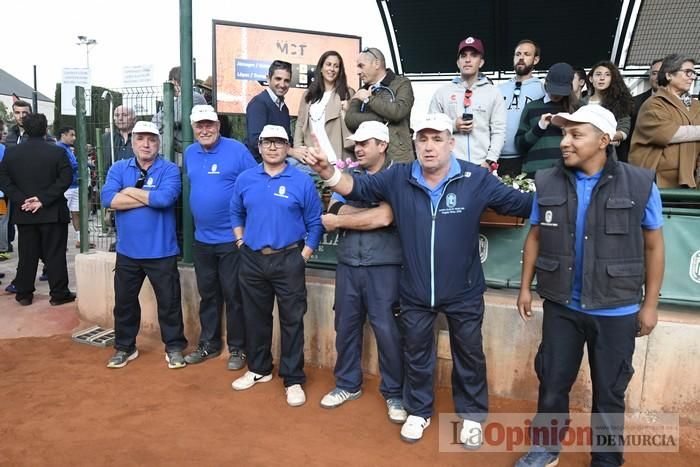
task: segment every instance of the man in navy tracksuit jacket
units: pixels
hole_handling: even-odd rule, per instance
[[[430,114],[416,127],[416,144],[418,160],[371,176],[353,176],[342,174],[330,165],[318,147],[313,149],[309,162],[330,187],[347,198],[376,202],[385,200],[392,207],[403,250],[403,268],[400,289],[400,322],[404,336],[404,357],[406,368],[403,396],[403,403],[409,415],[401,430],[401,438],[409,442],[418,441],[429,424],[433,409],[433,376],[435,364],[433,324],[438,312],[444,312],[448,320],[453,363],[453,395],[456,412],[464,419],[459,439],[467,448],[478,448],[481,443],[481,423],[486,418],[488,406],[485,360],[482,348],[481,324],[483,320],[485,283],[478,250],[479,221],[481,214],[488,206],[502,213],[525,217],[530,213],[532,197],[504,185],[486,169],[465,161],[458,161],[452,152],[454,141],[451,135],[453,123],[445,114]]]

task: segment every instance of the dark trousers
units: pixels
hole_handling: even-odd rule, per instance
[[[145,278],[148,277],[156,296],[158,318],[162,341],[164,342],[166,352],[175,351],[183,351],[187,346],[187,341],[185,337],[181,304],[181,292],[176,256],[151,259],[135,259],[118,253],[116,259],[114,282],[115,296],[114,318],[115,324],[115,349],[130,352],[135,348],[137,335],[140,327],[141,315],[141,309],[138,296]]]
[[[250,371],[263,375],[271,374],[273,369],[271,348],[273,329],[273,308],[275,296],[277,300],[280,325],[281,343],[281,352],[279,374],[284,380],[285,387],[305,383],[304,362],[304,327],[303,318],[307,308],[305,280],[305,263],[299,249],[293,249],[270,255],[264,255],[243,245],[239,275],[245,316],[247,344],[248,366]]]
[[[363,328],[367,316],[376,338],[381,378],[380,391],[385,399],[402,397],[403,365],[401,336],[393,312],[398,306],[398,287],[401,268],[397,265],[353,267],[338,263],[336,270],[335,307],[335,321],[337,358],[335,368],[336,387],[355,393],[360,390],[362,382],[361,360],[363,340]]]
[[[432,416],[434,396],[433,389],[433,381],[436,359],[436,351],[434,337],[434,322],[438,311],[444,312],[448,322],[451,351],[453,361],[452,380],[452,388],[455,410],[462,418],[482,423],[486,418],[488,410],[488,394],[485,357],[483,351],[481,327],[483,320],[484,307],[483,296],[474,301],[454,303],[436,310],[402,303],[400,317],[401,330],[404,336],[404,349],[405,375],[403,393],[404,406],[409,414],[426,418]]]
[[[198,289],[200,297],[200,305],[199,310],[201,329],[199,343],[213,350],[219,350],[222,346],[222,315],[221,311],[224,303],[226,307],[227,341],[229,351],[237,349],[245,350],[245,324],[238,276],[240,260],[240,254],[234,242],[215,244],[207,244],[195,240],[193,251],[193,258]]]
[[[14,283],[17,289],[16,300],[31,298],[35,289],[34,284],[36,277],[38,262],[41,257],[45,260],[49,283],[51,298],[59,300],[68,297],[70,293],[68,286],[69,281],[67,269],[66,254],[68,227],[68,223],[47,223],[45,224],[18,224],[19,237],[18,242],[19,257],[16,277]]]
[[[552,440],[544,433],[551,433],[552,420],[557,420],[557,426],[566,426],[569,410],[569,392],[576,379],[582,360],[584,343],[587,347],[593,390],[591,426],[593,435],[592,466],[619,466],[624,462],[622,447],[601,446],[600,450],[596,450],[596,440],[605,437],[622,435],[624,427],[625,391],[634,371],[632,365],[637,327],[637,313],[623,316],[594,316],[572,310],[560,304],[545,300],[542,341],[535,359],[535,370],[540,382],[538,401],[538,413],[533,422],[533,443],[542,445],[554,452],[559,451],[559,443],[565,434],[563,429],[558,434],[558,439]],[[548,414],[562,414],[555,417]]]

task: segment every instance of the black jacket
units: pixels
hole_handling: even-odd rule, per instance
[[[29,138],[26,142],[7,148],[4,158],[0,165],[0,188],[10,200],[12,204],[11,215],[11,221],[16,224],[70,223],[70,215],[64,194],[72,181],[72,168],[63,148],[59,147],[40,138]],[[25,200],[36,195],[44,206],[35,213],[22,211],[21,207]]]

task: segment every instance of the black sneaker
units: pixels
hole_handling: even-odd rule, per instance
[[[204,345],[200,343],[194,351],[186,356],[185,359],[186,363],[191,364],[196,364],[201,363],[209,359],[218,357],[222,353],[221,349],[217,350],[213,350]]]
[[[117,368],[121,368],[127,365],[129,361],[136,359],[139,355],[138,351],[139,350],[135,349],[131,352],[129,352],[118,350],[115,353],[110,359],[107,364],[107,367],[115,369]]]
[[[177,369],[186,367],[186,362],[182,352],[178,351],[171,351],[166,353],[165,358],[167,362],[170,369]]]
[[[235,349],[230,352],[230,356],[228,360],[227,366],[228,370],[236,371],[241,369],[245,367],[247,358],[246,354],[243,350]]]
[[[53,306],[59,306],[68,303],[74,302],[76,299],[76,294],[74,293],[70,293],[66,296],[61,298],[54,298],[50,299],[50,304]]]

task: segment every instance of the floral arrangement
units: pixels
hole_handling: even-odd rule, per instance
[[[359,166],[359,162],[351,160],[350,158],[346,158],[344,162],[342,159],[338,159],[335,163],[335,165],[338,169],[342,170],[346,168],[354,168]]]
[[[527,173],[522,173],[514,177],[509,175],[499,176],[497,170],[500,165],[496,162],[492,162],[490,165],[490,170],[492,174],[500,179],[502,183],[520,191],[525,193],[534,192],[536,191],[535,182],[532,178],[527,178]]]

